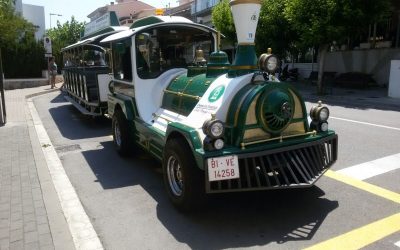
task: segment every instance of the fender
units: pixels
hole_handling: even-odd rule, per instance
[[[184,137],[192,151],[198,168],[204,170],[204,163],[203,165],[204,160],[203,155],[204,157],[203,145],[197,131],[193,128],[176,122],[172,122],[168,125],[165,138],[165,143],[169,138],[173,137],[177,134]]]
[[[116,93],[112,94],[108,94],[108,114],[112,117],[115,111],[115,107],[118,105],[120,106],[127,120],[131,121],[135,120],[133,119],[138,116],[138,112],[136,108],[136,105],[135,98],[119,94],[120,93]]]

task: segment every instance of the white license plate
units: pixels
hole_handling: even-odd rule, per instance
[[[213,158],[209,158],[207,159],[208,167],[208,171],[209,181],[215,181],[240,178],[239,177],[239,168],[238,157],[235,155],[232,155],[228,156]]]

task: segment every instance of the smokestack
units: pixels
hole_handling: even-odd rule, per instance
[[[260,12],[261,4],[261,0],[231,0],[230,4],[235,26],[237,35],[238,45],[236,54],[235,59],[230,70],[229,75],[233,77],[246,74],[253,72],[258,69],[257,62],[257,57],[255,51],[255,45],[254,41]]]

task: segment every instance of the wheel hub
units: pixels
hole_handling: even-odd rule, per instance
[[[175,196],[181,196],[182,194],[184,182],[183,184],[183,177],[181,169],[181,167],[178,161],[174,156],[170,156],[167,162],[167,172],[169,185],[172,192]]]

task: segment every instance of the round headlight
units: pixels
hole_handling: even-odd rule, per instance
[[[324,132],[328,131],[328,123],[326,122],[322,122],[320,125],[320,129],[323,133]]]
[[[323,107],[319,110],[319,114],[318,116],[321,121],[326,121],[329,117],[329,109],[327,107]]]
[[[218,139],[214,141],[214,148],[218,150],[222,149],[224,146],[224,141],[222,139]]]
[[[224,131],[224,127],[222,123],[223,122],[216,121],[211,123],[209,131],[210,131],[210,135],[214,137],[218,137],[222,136]]]
[[[272,72],[276,71],[276,70],[278,66],[278,61],[277,57],[273,56],[270,56],[267,61],[267,63],[266,67],[269,72]]]
[[[272,73],[276,71],[279,65],[279,61],[277,57],[275,55],[269,54],[262,54],[259,59],[258,62],[260,69],[267,72]]]
[[[219,120],[208,120],[204,122],[203,127],[203,133],[207,135],[214,139],[218,138],[223,136],[224,131],[224,127],[223,123]]]

